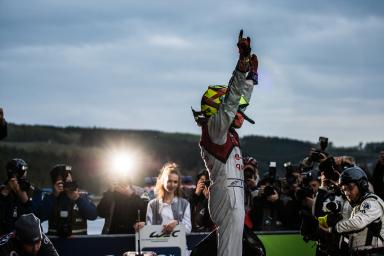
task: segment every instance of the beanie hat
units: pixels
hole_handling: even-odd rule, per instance
[[[18,220],[15,223],[16,237],[23,243],[34,243],[42,239],[42,232],[40,224],[40,220],[34,214],[30,213],[29,214],[25,214],[20,216]]]

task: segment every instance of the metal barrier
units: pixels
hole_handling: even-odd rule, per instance
[[[76,256],[93,255],[108,256],[120,256],[127,251],[134,251],[135,247],[135,235],[131,234],[125,235],[95,235],[75,236],[68,238],[49,237],[61,256]],[[306,243],[303,241],[298,231],[277,231],[273,232],[256,232],[265,247],[268,256],[283,255],[308,256],[315,255],[315,251],[314,242]],[[207,233],[192,233],[187,235],[187,245],[190,250],[199,242],[209,234]]]

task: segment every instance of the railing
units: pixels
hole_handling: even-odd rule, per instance
[[[121,256],[125,251],[134,251],[135,247],[135,235],[131,234],[127,234],[125,235],[98,235],[76,236],[66,238],[50,237],[56,248],[61,256],[71,256],[98,255],[102,256],[109,255]],[[305,243],[302,239],[298,231],[275,231],[273,232],[256,232],[265,247],[268,256],[288,255],[303,256],[308,256],[315,255],[315,246],[314,242]],[[187,235],[187,245],[190,250],[199,242],[209,234],[207,233],[192,233]]]

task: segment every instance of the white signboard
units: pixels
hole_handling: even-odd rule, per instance
[[[145,225],[140,231],[140,246],[142,251],[153,251],[157,253],[157,255],[172,256],[181,256],[185,254],[186,250],[186,236],[184,226],[178,224],[170,234],[164,234],[162,231],[164,226],[160,225]],[[136,251],[138,251],[138,233],[136,233]]]

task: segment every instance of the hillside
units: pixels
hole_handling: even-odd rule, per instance
[[[159,169],[165,161],[174,161],[180,165],[184,175],[194,175],[204,167],[200,155],[198,144],[199,136],[190,134],[176,133],[166,133],[157,131],[141,130],[125,130],[94,128],[60,127],[34,125],[22,125],[10,124],[8,137],[0,143],[0,165],[3,170],[7,160],[14,158],[21,158],[27,161],[30,170],[28,174],[31,181],[39,186],[50,186],[49,171],[53,165],[60,163],[67,163],[73,166],[74,175],[82,187],[96,193],[102,192],[113,173],[108,164],[108,154],[115,149],[123,147],[128,148],[134,157],[137,167],[134,171],[134,181],[142,185],[144,176],[156,176]],[[316,146],[311,143],[284,138],[253,136],[246,136],[240,139],[244,154],[255,157],[261,165],[261,170],[265,171],[270,161],[277,161],[280,174],[284,172],[282,166],[284,162],[289,161],[296,163],[304,158],[311,147]],[[376,161],[379,150],[384,148],[384,143],[369,143],[364,146],[348,148],[334,148],[331,144],[327,150],[334,155],[344,154],[353,156],[363,166],[371,164]],[[5,171],[1,171],[0,176],[1,181],[5,181]]]

